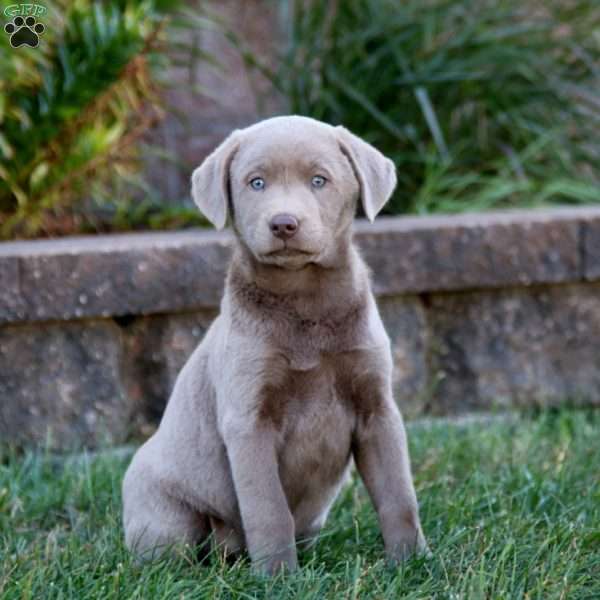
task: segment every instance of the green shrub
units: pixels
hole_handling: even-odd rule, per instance
[[[158,73],[166,68],[169,60],[164,52],[170,20],[162,7],[172,8],[178,3],[131,0],[116,0],[101,3],[90,0],[79,0],[75,2],[60,1],[50,4],[40,47],[10,47],[8,36],[0,36],[0,142],[0,237],[30,236],[54,231],[57,221],[78,219],[76,205],[107,193],[115,180],[128,181],[138,170],[139,139],[163,114]]]
[[[547,2],[508,0],[409,0],[401,3],[396,0],[311,0],[282,3],[289,26],[287,48],[281,53],[277,66],[271,69],[244,47],[233,31],[228,34],[251,66],[259,69],[287,99],[290,111],[346,126],[371,141],[396,162],[399,179],[397,191],[387,210],[394,213],[443,211],[448,212],[560,202],[600,202],[600,4],[595,1],[551,0]]]

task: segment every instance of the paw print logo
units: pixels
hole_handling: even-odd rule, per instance
[[[32,15],[25,18],[18,16],[5,25],[4,29],[6,33],[10,35],[10,43],[13,48],[17,48],[23,45],[29,46],[33,48],[37,47],[39,43],[39,36],[43,34],[45,30],[45,26],[36,20]]]

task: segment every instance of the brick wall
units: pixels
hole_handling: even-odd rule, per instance
[[[569,403],[600,405],[600,208],[564,209],[424,218],[380,218],[373,224],[357,221],[356,239],[373,272],[373,287],[393,345],[396,397],[406,415],[454,413],[493,408]],[[147,233],[2,243],[0,252],[0,438],[26,444],[44,442],[50,430],[56,447],[122,440],[149,434],[159,419],[177,373],[217,313],[229,253],[230,233],[195,230],[172,233]]]

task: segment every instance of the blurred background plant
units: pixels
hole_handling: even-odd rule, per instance
[[[227,35],[240,51],[248,67],[266,75],[287,102],[289,111],[344,125],[368,140],[396,161],[399,179],[398,189],[386,210],[390,213],[452,212],[555,203],[600,203],[600,3],[595,0],[481,0],[475,3],[467,0],[346,0],[285,0],[280,3],[288,40],[274,68],[264,63],[233,30]]]
[[[175,14],[180,2],[116,0],[108,2],[77,0],[45,3],[49,10],[44,20],[46,28],[38,48],[11,48],[8,36],[0,36],[0,217],[0,236],[4,238],[59,234],[90,229],[131,229],[141,223],[145,226],[174,226],[201,222],[197,213],[186,208],[160,205],[146,189],[139,159],[144,134],[164,116],[165,106],[161,92],[167,84],[160,76],[180,60],[192,65],[191,57],[216,63],[196,47],[182,42],[181,30],[188,28],[211,27],[213,23],[200,14]],[[145,194],[143,199],[132,200],[135,188]]]
[[[464,0],[253,0],[246,10],[234,2],[135,0],[58,0],[47,3],[46,29],[39,48],[11,48],[6,34],[0,37],[0,237],[7,238],[143,228],[176,228],[205,223],[188,199],[188,181],[192,166],[231,129],[258,118],[237,88],[241,74],[222,68],[226,50],[213,39],[208,45],[198,41],[202,30],[226,38],[265,101],[262,116],[283,112],[303,114],[348,127],[387,153],[398,165],[399,187],[385,211],[392,214],[446,212],[565,203],[600,203],[600,3],[595,0],[481,0],[475,3]],[[228,116],[214,103],[208,112],[204,104],[186,99],[188,93],[209,95],[215,90],[197,89],[193,77],[210,69],[222,74],[216,95],[229,102]],[[168,145],[156,134],[149,145],[147,135],[165,115],[188,119]],[[274,52],[257,51],[247,33],[273,42]],[[212,9],[224,6],[239,17],[236,23],[218,18]],[[173,78],[173,71],[189,67],[190,81]],[[178,95],[170,106],[165,91],[176,86]],[[279,16],[279,24],[265,17],[268,9]]]

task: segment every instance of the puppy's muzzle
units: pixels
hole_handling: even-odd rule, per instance
[[[273,235],[278,238],[284,240],[292,238],[297,232],[299,228],[298,220],[293,216],[289,214],[276,214],[271,220],[269,224],[270,229]]]

